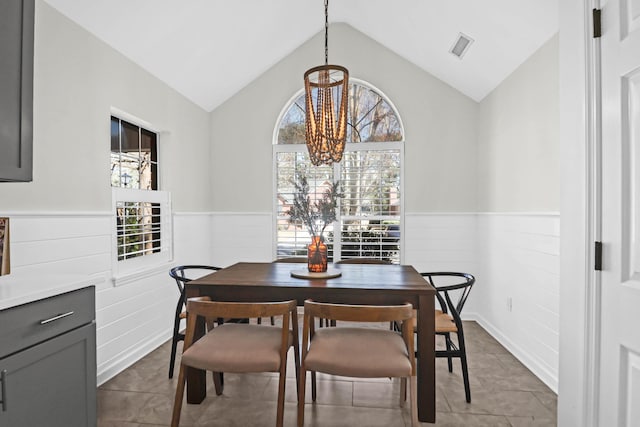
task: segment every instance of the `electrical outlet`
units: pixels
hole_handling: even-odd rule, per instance
[[[507,300],[507,308],[508,312],[512,312],[512,297],[508,297]]]

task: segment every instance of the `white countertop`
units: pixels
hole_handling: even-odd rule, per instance
[[[29,275],[12,274],[4,276],[0,276],[0,310],[46,298],[92,285],[92,281],[87,275],[59,274]]]

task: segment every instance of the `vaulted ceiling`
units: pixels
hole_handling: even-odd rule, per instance
[[[207,111],[214,109],[314,35],[324,30],[324,2],[319,0],[45,0],[49,4]],[[475,100],[480,101],[533,53],[558,31],[558,0],[331,0],[329,7],[329,23],[344,22]],[[449,53],[460,32],[474,40],[461,60]],[[318,65],[323,62],[324,56],[321,50],[318,57]],[[333,41],[329,30],[329,53]]]

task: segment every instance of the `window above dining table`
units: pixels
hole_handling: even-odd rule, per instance
[[[273,149],[274,185],[274,250],[276,258],[305,256],[310,237],[306,228],[302,224],[290,223],[288,213],[293,201],[295,188],[294,181],[300,173],[307,177],[312,193],[321,194],[327,186],[336,181],[340,182],[343,196],[340,200],[336,222],[326,228],[325,236],[331,261],[352,258],[376,258],[400,264],[403,222],[402,195],[402,171],[404,152],[404,130],[399,115],[388,98],[378,89],[363,81],[352,78],[349,87],[349,108],[347,142],[342,161],[330,165],[312,166],[305,143],[305,110],[304,95],[302,88],[284,108],[276,127]]]

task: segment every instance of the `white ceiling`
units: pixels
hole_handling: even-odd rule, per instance
[[[324,29],[324,2],[318,0],[44,0],[49,4],[206,110],[211,111],[314,35]],[[329,5],[329,22],[345,22],[478,102],[558,31],[558,0],[332,0]],[[475,40],[462,60],[448,53],[460,32]],[[323,63],[324,52],[319,52],[318,63]],[[329,55],[331,48],[331,31],[329,31]]]

